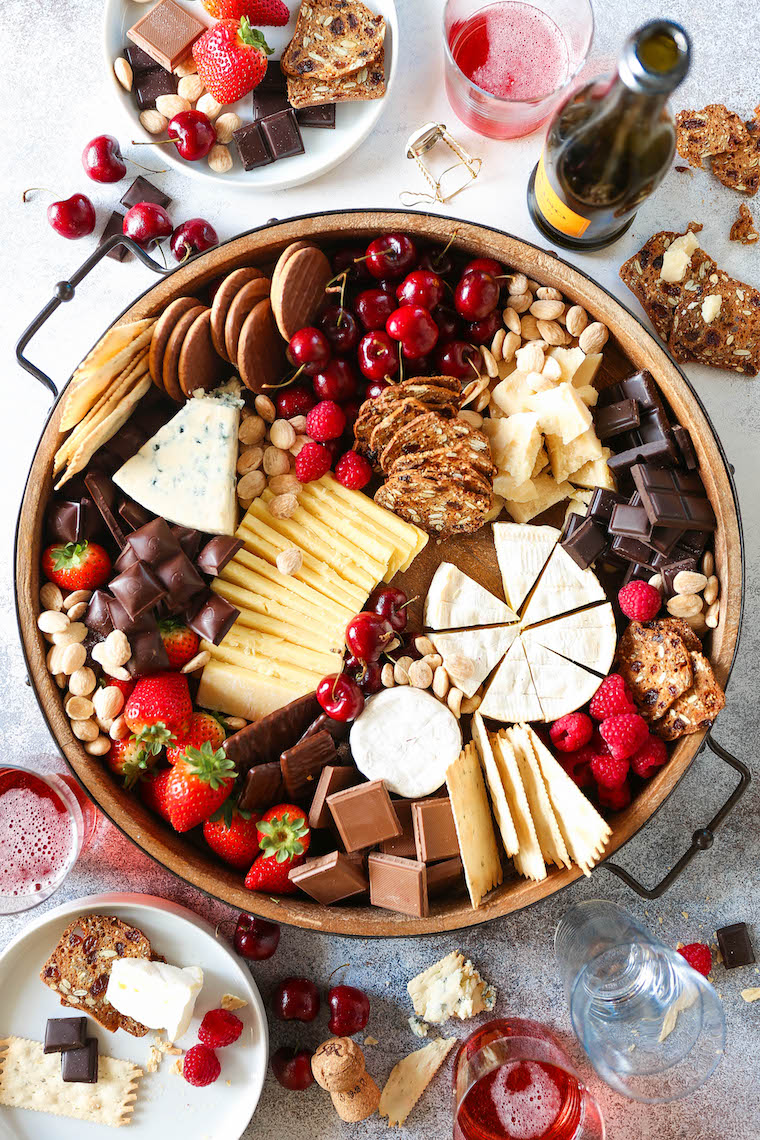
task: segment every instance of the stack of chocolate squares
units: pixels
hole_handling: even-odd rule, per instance
[[[131,42],[125,49],[125,55],[132,69],[134,82],[133,89],[138,107],[141,111],[155,107],[156,100],[160,95],[176,94],[178,80],[173,70],[188,57],[194,43],[208,28],[205,24],[173,0],[160,0],[126,32]]]
[[[67,1083],[96,1083],[98,1079],[98,1038],[87,1036],[88,1023],[85,1017],[49,1018],[46,1024],[43,1054],[61,1053],[61,1079]]]
[[[279,60],[270,60],[263,81],[253,90],[253,122],[244,125],[234,132],[233,138],[244,169],[249,170],[289,157],[304,153],[304,145],[301,127],[335,129],[335,103],[322,102],[322,104],[295,110],[288,99],[286,77],[281,69]]]

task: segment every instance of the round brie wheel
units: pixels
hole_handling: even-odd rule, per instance
[[[372,697],[352,726],[349,739],[352,755],[359,771],[370,780],[383,780],[390,792],[408,799],[417,799],[433,793],[444,784],[447,769],[458,757],[462,748],[462,736],[459,723],[451,711],[427,691],[400,685]]]

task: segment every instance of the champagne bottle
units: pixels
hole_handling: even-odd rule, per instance
[[[528,185],[528,207],[536,227],[555,244],[574,250],[591,251],[613,243],[629,228],[640,205],[659,186],[671,163],[675,149],[675,126],[666,105],[668,97],[686,76],[690,62],[690,41],[684,29],[669,20],[655,20],[641,27],[624,44],[615,76],[603,76],[580,88],[557,110],[550,124],[542,154]]]

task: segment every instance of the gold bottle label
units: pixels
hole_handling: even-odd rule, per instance
[[[545,168],[542,154],[537,167],[534,185],[534,189],[537,205],[544,218],[553,228],[570,237],[579,238],[585,233],[590,224],[590,220],[578,214],[569,208],[559,197],[550,184]]]

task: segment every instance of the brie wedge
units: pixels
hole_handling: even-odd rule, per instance
[[[561,546],[556,546],[552,552],[535,590],[522,616],[522,625],[527,626],[536,624],[544,619],[557,616],[597,601],[606,601],[606,596],[600,583],[592,570],[581,570]]]
[[[559,538],[560,532],[556,528],[548,526],[536,526],[513,523],[495,523],[492,528],[498,563],[502,576],[505,595],[511,607],[518,610],[541,572]]]
[[[535,643],[553,651],[561,656],[587,668],[605,675],[609,672],[615,652],[617,637],[615,621],[611,605],[606,603],[589,609],[566,615],[525,631],[522,636],[526,644]]]
[[[424,625],[435,630],[510,623],[517,621],[517,616],[510,607],[449,562],[443,562],[438,567],[431,582],[425,602]]]
[[[204,977],[202,969],[195,966],[181,968],[165,963],[139,958],[113,959],[106,994],[107,1001],[119,1012],[152,1029],[165,1029],[169,1042],[175,1042],[187,1032],[193,1013],[197,997],[203,985]]]
[[[514,642],[508,654],[491,679],[479,709],[482,716],[505,722],[534,721],[543,719],[543,715],[533,682],[523,646],[522,639],[518,638]]]
[[[517,624],[513,625],[444,633],[432,633],[430,639],[443,659],[443,665],[452,683],[462,690],[466,697],[472,697],[482,683],[509,649],[519,632]]]
[[[601,684],[602,678],[589,672],[580,666],[533,642],[523,644],[538,701],[545,721],[552,722],[586,704],[593,696]]]

